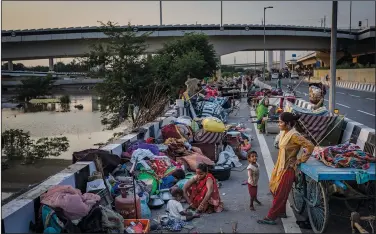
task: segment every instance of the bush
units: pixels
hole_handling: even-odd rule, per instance
[[[70,96],[68,95],[63,95],[65,96],[61,96],[60,99],[60,103],[65,104],[70,104],[71,102]]]

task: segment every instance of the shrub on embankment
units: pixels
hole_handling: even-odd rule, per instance
[[[5,154],[8,160],[18,160],[22,161],[22,164],[28,164],[33,163],[37,159],[47,158],[51,156],[55,157],[60,156],[62,152],[66,152],[69,147],[69,142],[66,136],[60,137],[51,137],[53,138],[44,137],[37,140],[32,140],[30,137],[30,133],[19,129],[11,129],[3,132],[1,136],[1,146],[2,154]]]
[[[101,23],[103,33],[110,38],[93,45],[86,61],[87,67],[97,67],[93,71],[97,76],[104,77],[104,82],[97,85],[96,90],[99,96],[101,105],[106,106],[102,111],[102,123],[109,129],[117,128],[124,120],[131,118],[134,129],[154,120],[164,112],[169,100],[177,97],[177,91],[185,87],[185,82],[189,76],[200,78],[213,75],[218,67],[218,60],[213,45],[209,44],[208,36],[201,34],[187,34],[180,38],[167,41],[159,51],[154,56],[146,56],[148,47],[146,41],[149,36],[148,32],[138,36],[131,26],[124,30],[111,22]]]

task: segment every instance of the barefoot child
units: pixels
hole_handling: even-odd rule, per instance
[[[248,178],[248,189],[250,196],[250,210],[255,210],[253,203],[254,202],[255,202],[259,205],[261,205],[261,203],[257,198],[257,187],[259,176],[259,163],[258,165],[257,160],[258,154],[254,151],[248,152],[247,159],[249,163],[249,164],[247,168]]]
[[[177,187],[175,187],[171,189],[171,193],[172,197],[174,198],[168,201],[166,210],[169,212],[170,217],[176,219],[176,220],[189,221],[195,218],[199,218],[201,216],[198,214],[193,214],[184,210],[182,204],[179,202],[182,200],[183,196],[183,190]]]

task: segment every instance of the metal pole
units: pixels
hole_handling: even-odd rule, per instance
[[[221,0],[221,28],[223,25],[223,3]]]
[[[256,65],[257,67],[256,62],[256,55],[257,51],[255,51],[255,72],[254,70],[255,74],[255,78],[256,76]]]
[[[367,23],[367,29],[368,27],[368,19],[366,19]]]
[[[266,57],[265,46],[266,42],[265,44],[265,15],[266,9],[264,6],[264,16],[263,20],[264,28],[264,42],[263,40],[264,46],[264,53],[263,68],[263,80],[265,80],[265,62],[266,58],[264,57]]]
[[[349,24],[350,33],[351,35],[351,30],[352,16],[352,1],[350,1],[350,26]]]
[[[326,16],[324,16],[324,32],[326,32]]]
[[[160,25],[162,25],[162,1],[160,1]]]
[[[333,114],[334,113],[335,105],[335,96],[336,76],[336,60],[337,40],[337,21],[338,5],[338,1],[333,1],[332,4],[332,17],[331,38],[331,51],[330,60],[330,71],[331,75],[330,80],[329,104],[329,112],[330,110]]]

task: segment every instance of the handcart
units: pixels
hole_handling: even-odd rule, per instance
[[[297,170],[295,182],[293,186],[292,193],[293,202],[292,207],[297,213],[302,214],[307,208],[308,217],[314,233],[324,233],[329,221],[330,214],[329,205],[329,199],[336,199],[343,200],[346,206],[347,210],[354,212],[358,209],[361,204],[368,208],[370,215],[375,215],[375,204],[376,200],[375,193],[375,164],[371,162],[370,167],[366,172],[369,174],[369,181],[363,184],[356,184],[356,174],[364,170],[349,168],[335,168],[327,166],[318,160],[311,157],[306,163],[302,163]]]

